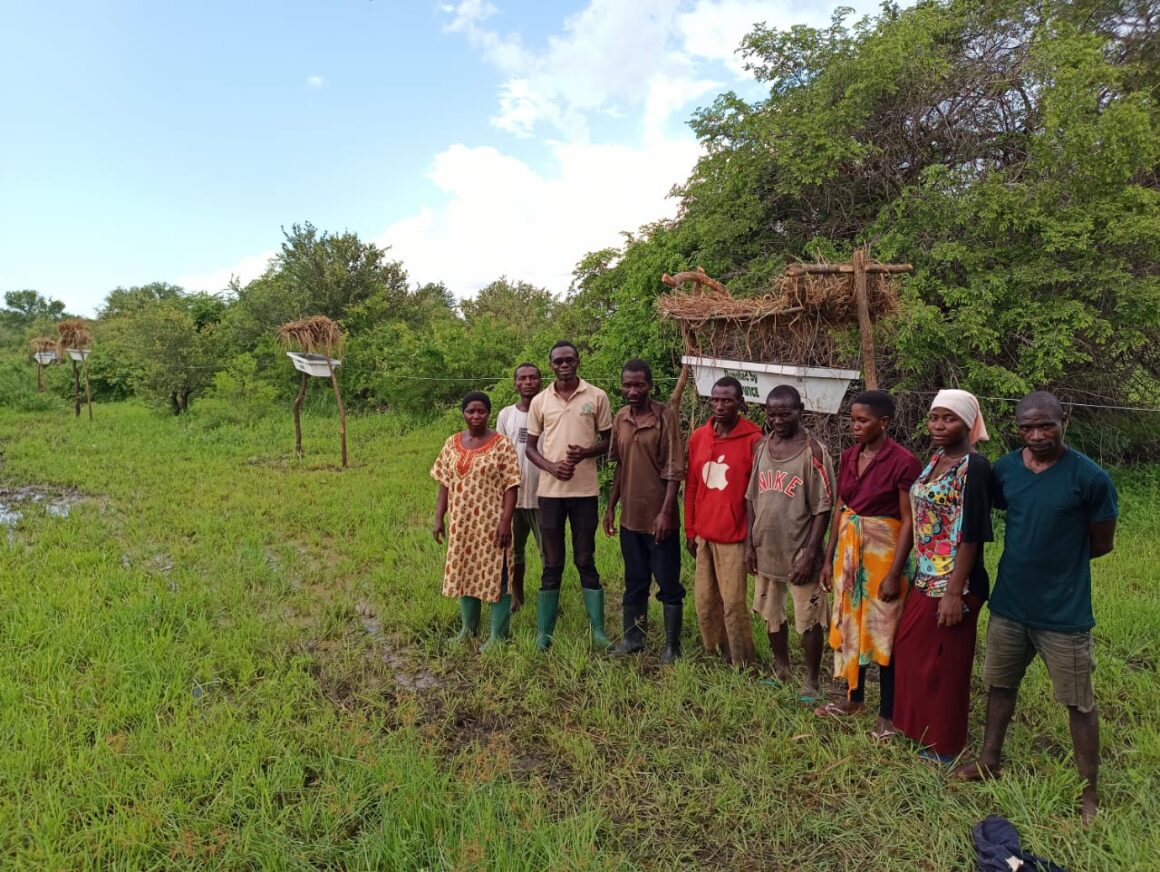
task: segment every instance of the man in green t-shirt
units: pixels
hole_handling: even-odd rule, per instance
[[[1067,706],[1077,766],[1086,783],[1081,796],[1081,810],[1085,824],[1094,818],[1098,804],[1099,729],[1092,679],[1094,667],[1090,561],[1112,551],[1118,508],[1116,491],[1107,473],[1091,460],[1063,443],[1064,411],[1057,397],[1047,392],[1035,392],[1022,399],[1016,407],[1016,423],[1024,447],[1001,458],[994,466],[996,507],[1006,511],[1005,544],[991,598],[984,675],[989,690],[984,740],[979,759],[956,770],[958,780],[975,780],[999,774],[1005,732],[1014,713],[1018,689],[1025,670],[1037,654],[1045,661],[1056,699]]]

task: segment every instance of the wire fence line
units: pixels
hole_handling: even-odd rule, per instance
[[[510,372],[500,375],[482,376],[424,376],[389,373],[382,370],[342,366],[335,369],[340,373],[351,373],[365,375],[376,375],[385,380],[430,382],[435,383],[479,383],[492,384],[514,378]],[[1160,413],[1160,408],[1079,402],[1060,399],[1061,404],[1067,407],[1129,412]],[[616,384],[621,376],[617,373],[613,375],[584,375],[587,381],[608,384]],[[1021,397],[1000,397],[977,394],[977,399],[997,402],[1018,403]],[[654,383],[668,383],[677,381],[679,376],[653,376]],[[219,370],[220,366],[199,365],[179,368],[197,370]],[[906,391],[913,396],[934,396],[938,391]],[[1058,389],[1064,391],[1070,390],[1065,386]],[[1078,389],[1075,393],[1089,393]]]

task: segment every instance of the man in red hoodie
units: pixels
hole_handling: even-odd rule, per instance
[[[690,436],[685,495],[685,524],[687,547],[696,560],[695,603],[704,648],[709,652],[720,648],[725,659],[737,666],[749,666],[756,661],[748,606],[745,549],[747,526],[746,493],[753,462],[754,446],[761,437],[761,429],[740,415],[744,407],[742,386],[735,377],[727,376],[717,381],[710,394],[711,419]]]

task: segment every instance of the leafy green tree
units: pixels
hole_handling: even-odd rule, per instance
[[[26,340],[32,335],[52,332],[51,324],[68,316],[65,312],[65,304],[61,301],[45,297],[35,290],[28,289],[4,292],[5,307],[0,308],[0,345],[23,353]]]
[[[649,228],[618,250],[594,253],[580,265],[567,318],[587,327],[593,352],[660,349],[663,335],[650,307],[660,272],[701,265],[741,295],[765,293],[788,261],[848,257],[855,246],[869,244],[880,259],[914,263],[892,345],[882,349],[886,362],[909,386],[928,389],[954,383],[1000,397],[1038,386],[1135,404],[1156,401],[1160,382],[1160,279],[1154,267],[1160,253],[1160,126],[1158,121],[1160,16],[1143,0],[942,0],[929,0],[904,10],[886,3],[880,15],[849,24],[850,9],[839,9],[828,27],[756,28],[742,42],[742,56],[768,94],[755,102],[724,93],[691,121],[706,151],[679,192],[682,207],[677,221]]]

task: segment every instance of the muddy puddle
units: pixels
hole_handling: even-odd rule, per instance
[[[67,518],[75,506],[87,499],[86,495],[79,492],[63,488],[41,485],[30,485],[15,487],[0,485],[0,527],[14,528],[22,519],[39,513],[58,518]]]
[[[381,624],[372,609],[366,603],[359,603],[356,610],[361,620],[364,632],[373,642],[377,651],[381,656],[382,662],[391,669],[395,681],[409,691],[418,691],[431,690],[440,686],[441,682],[435,674],[421,667],[416,667],[409,663],[392,648],[389,641],[383,632]]]

